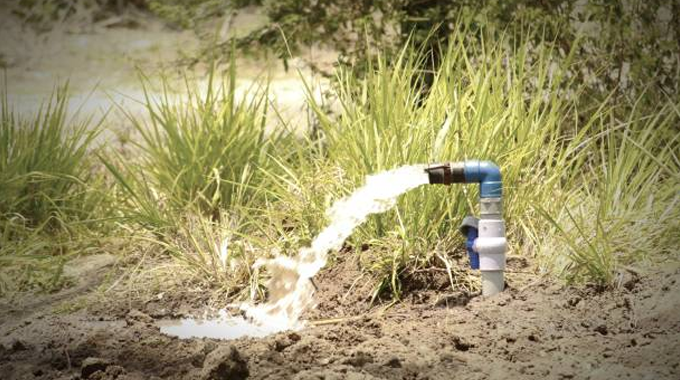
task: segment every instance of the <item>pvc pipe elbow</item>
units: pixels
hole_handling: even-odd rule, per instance
[[[464,162],[465,182],[475,182],[480,183],[480,198],[498,198],[502,197],[502,181],[500,169],[496,164],[490,161],[469,160]]]

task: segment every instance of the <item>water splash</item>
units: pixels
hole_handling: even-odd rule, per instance
[[[266,303],[258,305],[244,304],[240,306],[248,318],[230,316],[222,312],[219,318],[211,321],[202,321],[189,319],[171,324],[160,324],[161,332],[182,337],[208,337],[222,339],[232,339],[244,336],[259,337],[286,330],[298,330],[304,327],[305,321],[301,320],[302,314],[314,304],[314,288],[310,280],[326,263],[328,251],[339,249],[357,226],[361,224],[372,214],[384,212],[395,206],[398,196],[421,185],[428,183],[428,177],[424,165],[413,165],[398,168],[368,176],[365,185],[355,191],[349,196],[335,202],[326,212],[331,223],[318,234],[309,247],[302,248],[296,257],[279,256],[268,260],[258,260],[253,266],[257,268],[266,267],[271,277],[267,284],[269,298]]]
[[[305,325],[301,318],[302,313],[312,306],[314,289],[310,280],[326,263],[328,251],[339,249],[355,228],[366,220],[369,215],[384,212],[394,207],[398,196],[421,185],[428,183],[428,178],[423,165],[412,165],[398,168],[368,176],[365,185],[355,191],[349,196],[334,203],[327,213],[331,223],[317,235],[309,247],[301,249],[296,257],[281,256],[268,260],[260,260],[255,263],[256,267],[266,267],[272,276],[267,284],[269,299],[267,303],[255,306],[249,305],[241,306],[248,316],[257,324],[270,326],[274,325],[283,330],[300,328]]]

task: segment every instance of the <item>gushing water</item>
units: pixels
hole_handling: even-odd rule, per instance
[[[273,259],[256,261],[255,268],[266,267],[271,276],[267,284],[269,298],[266,303],[258,305],[243,304],[241,308],[252,322],[250,327],[241,320],[236,324],[225,319],[224,328],[237,325],[244,331],[240,336],[246,335],[253,336],[246,331],[274,333],[279,331],[300,329],[305,325],[300,316],[315,303],[313,298],[314,288],[310,280],[326,263],[328,251],[339,249],[355,228],[366,220],[369,215],[387,211],[395,205],[398,196],[421,185],[428,183],[428,177],[422,164],[402,167],[368,176],[365,185],[346,198],[337,201],[326,211],[331,223],[318,234],[309,247],[301,249],[296,257],[279,256]]]

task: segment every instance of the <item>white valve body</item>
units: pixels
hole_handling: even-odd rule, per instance
[[[506,248],[507,244],[505,236],[505,226],[502,216],[502,206],[500,198],[486,198],[481,200],[481,217],[478,228],[478,237],[475,241],[473,249],[479,254],[479,265],[482,277],[482,292],[483,296],[492,296],[504,290],[504,272],[506,260]]]

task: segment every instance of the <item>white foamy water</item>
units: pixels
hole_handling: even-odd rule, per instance
[[[428,183],[428,175],[424,170],[426,165],[412,165],[398,168],[368,176],[365,185],[355,191],[349,196],[335,202],[326,212],[331,223],[319,233],[309,247],[301,249],[296,257],[279,256],[268,260],[260,260],[255,263],[256,268],[266,268],[271,277],[267,284],[268,299],[266,303],[257,305],[245,304],[241,306],[249,320],[239,317],[229,317],[223,314],[218,320],[199,322],[192,320],[186,320],[174,329],[166,328],[164,332],[182,337],[204,337],[225,338],[247,336],[259,337],[280,331],[301,329],[305,325],[305,321],[301,320],[301,315],[314,305],[314,288],[310,280],[326,263],[328,251],[339,249],[356,227],[364,222],[369,215],[384,212],[395,206],[398,196],[421,185]],[[193,329],[195,333],[188,333]]]
[[[310,246],[302,249],[294,258],[282,256],[269,260],[258,261],[255,265],[260,267],[265,265],[272,277],[267,285],[269,292],[269,299],[267,303],[255,306],[246,305],[243,307],[247,315],[257,323],[268,325],[274,323],[283,330],[300,328],[303,324],[299,317],[313,304],[313,286],[310,280],[326,263],[327,255],[330,250],[339,249],[355,228],[366,220],[369,215],[387,211],[394,206],[399,195],[428,182],[428,177],[423,165],[406,166],[372,175],[367,177],[365,185],[355,191],[349,196],[335,202],[326,213],[331,223],[317,235]]]

